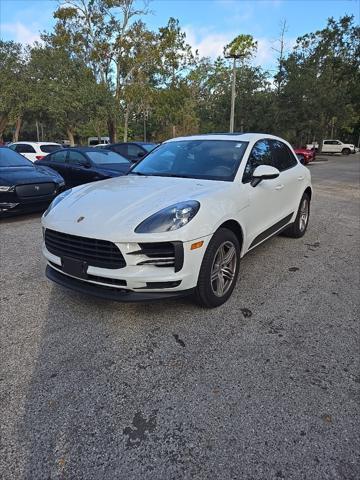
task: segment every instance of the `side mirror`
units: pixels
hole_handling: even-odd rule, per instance
[[[275,179],[276,178],[280,175],[280,171],[274,167],[267,165],[261,165],[257,167],[256,168],[253,173],[253,177],[251,181],[251,184],[254,188],[256,186],[263,180]]]
[[[141,152],[140,151],[137,155],[138,159],[141,159],[144,155],[145,157],[145,153]]]

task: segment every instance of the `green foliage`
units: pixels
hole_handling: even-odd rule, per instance
[[[299,37],[292,53],[281,59],[281,88],[276,88],[268,72],[249,63],[258,45],[251,35],[239,35],[225,47],[225,58],[220,57],[213,61],[194,54],[178,21],[171,17],[167,24],[156,31],[150,30],[143,21],[146,10],[137,9],[133,0],[61,0],[54,14],[56,21],[53,31],[42,36],[43,44],[27,48],[13,42],[0,42],[0,135],[22,125],[24,134],[33,138],[36,120],[46,127],[47,139],[69,136],[71,140],[110,133],[113,138],[118,134],[124,138],[141,139],[146,131],[146,139],[163,140],[172,136],[214,131],[227,131],[230,113],[232,66],[226,57],[235,56],[243,59],[237,67],[236,84],[235,130],[262,131],[280,135],[299,145],[333,134],[341,139],[356,142],[360,127],[360,29],[349,15],[336,20],[331,18],[324,29]]]
[[[240,34],[232,40],[229,44],[224,47],[224,53],[226,57],[231,57],[240,58],[244,60],[249,59],[253,56],[257,49],[257,43],[251,35]]]

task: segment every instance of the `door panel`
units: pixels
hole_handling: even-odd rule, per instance
[[[81,153],[77,151],[69,151],[68,158],[68,169],[69,183],[72,187],[94,181],[96,174],[91,167],[89,168],[85,165],[89,165],[89,160]]]
[[[257,186],[253,187],[250,182],[255,168],[261,165],[268,165],[273,166],[272,152],[270,142],[266,139],[262,139],[255,144],[249,156],[244,172],[242,181],[243,187],[248,197],[248,208],[243,211],[245,227],[247,232],[248,244],[247,249],[256,237],[269,228],[281,219],[281,213],[280,208],[283,190],[280,178],[261,181]]]

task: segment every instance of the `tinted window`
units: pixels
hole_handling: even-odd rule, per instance
[[[30,145],[24,144],[17,144],[15,150],[19,153],[35,153],[35,149]]]
[[[90,140],[89,143],[90,146],[99,144],[99,140],[97,139],[93,140]]]
[[[251,181],[253,173],[256,168],[261,165],[268,165],[273,166],[272,155],[270,144],[268,140],[264,139],[257,142],[254,146],[251,152],[246,166],[244,172],[243,179],[243,183]]]
[[[272,147],[273,166],[279,170],[280,172],[288,169],[297,165],[297,162],[290,150],[285,144],[280,141],[276,140],[269,140]]]
[[[11,149],[7,148],[0,148],[0,167],[8,167],[12,166],[17,167],[25,166],[30,167],[28,166],[33,166],[32,162],[26,159],[22,156]]]
[[[49,160],[52,162],[61,163],[65,163],[66,161],[67,151],[65,150],[63,151],[59,151],[50,155],[51,156],[47,157],[47,160]]]
[[[88,151],[87,154],[90,159],[96,164],[98,165],[105,164],[118,164],[120,163],[129,165],[130,163],[128,160],[117,153],[108,150],[102,149],[96,150],[98,149],[94,149],[94,151]]]
[[[144,159],[133,168],[130,174],[137,173],[145,175],[182,177],[229,181],[233,181],[240,163],[247,146],[247,142],[219,140],[185,140],[183,141],[174,141],[163,144],[153,151],[148,154]]]
[[[68,162],[73,165],[83,165],[87,163],[89,163],[88,162],[85,156],[79,152],[75,151],[70,151],[68,157]]]
[[[112,150],[120,154],[127,155],[127,146],[125,145],[116,145],[111,147]]]
[[[54,144],[52,145],[42,145],[40,146],[40,150],[45,153],[50,153],[60,149],[61,147],[62,149],[61,145],[58,145]]]
[[[144,155],[145,153],[139,146],[131,144],[130,144],[127,146],[128,150],[128,156],[134,158],[139,158],[139,157]]]

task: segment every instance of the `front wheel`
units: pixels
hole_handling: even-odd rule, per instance
[[[195,292],[195,296],[198,303],[202,306],[208,308],[213,308],[221,305],[226,302],[231,295],[235,287],[239,271],[240,253],[240,245],[236,236],[232,231],[225,228],[220,228],[214,235],[211,240],[204,255]]]
[[[295,221],[283,232],[286,236],[294,238],[298,238],[302,237],[305,233],[308,225],[310,213],[310,198],[308,194],[304,193],[301,200],[297,215]]]
[[[349,155],[351,153],[350,149],[346,148],[345,147],[342,151],[342,154],[345,155]]]

